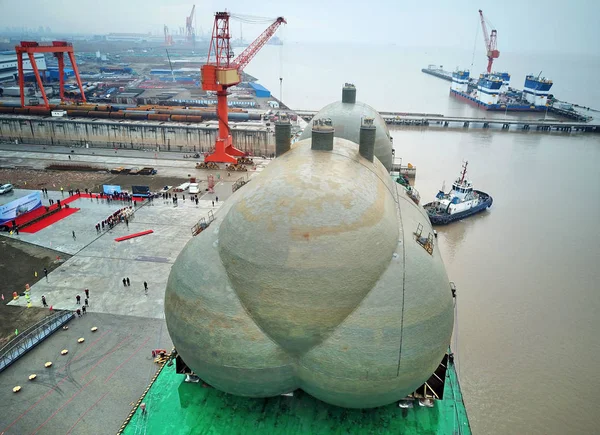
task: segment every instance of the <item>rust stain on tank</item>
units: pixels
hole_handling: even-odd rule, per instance
[[[310,233],[314,237],[337,235],[341,233],[356,231],[362,228],[373,226],[383,219],[385,212],[385,199],[388,192],[383,184],[378,184],[377,188],[377,192],[374,203],[361,215],[351,223],[339,222],[341,224],[317,227],[304,225],[290,228],[290,233],[292,240],[303,240],[306,233]]]

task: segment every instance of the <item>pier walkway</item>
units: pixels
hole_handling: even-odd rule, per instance
[[[523,130],[554,131],[561,131],[568,132],[575,131],[600,133],[600,121],[596,120],[587,123],[567,120],[546,120],[487,118],[445,116],[437,114],[420,114],[384,112],[379,112],[387,124],[396,125],[431,127],[449,127],[454,128],[458,127],[467,128],[500,128],[504,130],[516,129]],[[295,112],[305,120],[308,121],[318,112],[314,111],[301,110]]]

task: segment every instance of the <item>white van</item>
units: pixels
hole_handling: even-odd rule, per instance
[[[174,190],[178,192],[185,192],[189,188],[191,183],[187,182],[180,185],[175,189]]]
[[[190,183],[189,186],[189,193],[192,194],[197,194],[200,192],[199,185],[198,183]]]

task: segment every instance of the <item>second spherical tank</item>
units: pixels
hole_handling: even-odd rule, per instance
[[[383,165],[387,171],[391,170],[393,162],[392,143],[392,139],[384,119],[381,116],[374,108],[362,102],[356,100],[356,88],[350,84],[346,84],[342,92],[342,100],[330,104],[321,109],[308,124],[300,136],[300,140],[310,138],[314,119],[328,118],[332,120],[335,131],[335,136],[357,143],[359,142],[360,124],[360,120],[364,118],[372,118],[376,129],[376,134],[374,154]]]

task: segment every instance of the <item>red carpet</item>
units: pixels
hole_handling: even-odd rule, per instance
[[[19,230],[19,232],[26,233],[35,233],[53,224],[74,213],[80,210],[79,208],[62,208],[61,210],[35,223],[30,225],[25,228]]]
[[[31,221],[45,214],[46,212],[45,206],[41,206],[34,210],[16,217],[17,226],[21,226],[26,223]],[[62,199],[61,200],[61,205],[68,204],[80,198],[76,195]],[[55,202],[55,204],[48,206],[50,210],[54,210],[58,208],[58,206]],[[25,232],[31,232],[29,231],[22,231]]]
[[[47,218],[18,231],[26,233],[34,233],[62,219],[79,210],[71,208],[67,209],[63,208],[61,211],[54,214]],[[16,222],[19,227],[45,214],[46,210],[45,206],[41,206],[34,210],[16,217]],[[61,205],[63,206],[79,199],[99,197],[99,194],[87,194],[83,193],[80,195],[77,194],[61,199]],[[56,203],[48,207],[50,211],[59,208]],[[132,199],[137,202],[145,201],[145,198],[136,197]]]
[[[153,233],[153,230],[146,230],[146,231],[135,233],[128,235],[116,238],[115,237],[115,241],[119,242],[122,241],[141,236]]]

